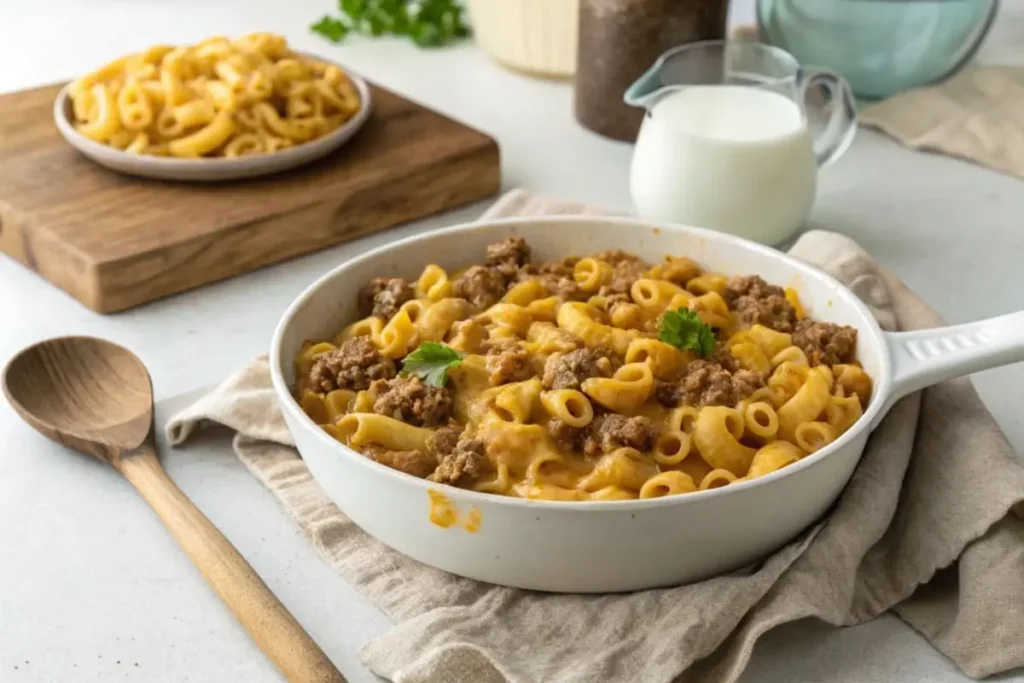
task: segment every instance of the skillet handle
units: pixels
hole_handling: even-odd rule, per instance
[[[892,390],[885,406],[879,415],[884,415],[895,402],[909,394],[940,382],[991,368],[1024,360],[1024,311],[960,325],[923,330],[885,334],[893,365]]]

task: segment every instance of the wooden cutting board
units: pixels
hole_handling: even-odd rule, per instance
[[[61,138],[52,120],[51,109],[59,84],[0,96],[0,249],[94,310],[109,313],[229,277],[493,195],[500,187],[499,151],[496,142],[488,136],[379,87],[373,86],[374,111],[360,132],[340,150],[309,166],[261,179],[202,185],[131,178],[103,168],[84,158]]]

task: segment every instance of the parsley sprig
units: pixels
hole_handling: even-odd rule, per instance
[[[438,47],[469,35],[469,30],[463,18],[463,7],[455,0],[338,0],[339,16],[326,15],[311,26],[311,30],[333,42],[341,42],[350,32],[371,36],[394,35],[408,36],[419,47]]]
[[[679,349],[692,351],[702,358],[710,357],[715,351],[715,336],[712,328],[704,323],[696,312],[682,306],[674,311],[670,310],[665,312],[660,322],[658,339]]]
[[[448,370],[459,366],[465,354],[443,344],[434,342],[423,342],[403,360],[401,374],[405,375],[410,374],[417,376],[427,384],[434,386],[443,386],[447,383],[448,375]]]

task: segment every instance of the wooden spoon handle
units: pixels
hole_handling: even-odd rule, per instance
[[[114,464],[151,506],[212,587],[263,651],[291,683],[346,683],[344,678],[324,653],[227,539],[191,501],[167,475],[151,446],[146,446],[114,459]]]

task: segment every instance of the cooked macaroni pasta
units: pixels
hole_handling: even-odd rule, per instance
[[[693,259],[672,256],[655,265],[618,250],[534,264],[522,239],[510,238],[488,247],[486,263],[454,271],[429,263],[415,279],[376,277],[359,294],[360,316],[329,341],[309,341],[296,359],[296,398],[307,415],[339,441],[382,464],[434,481],[501,495],[565,501],[616,500],[683,495],[769,475],[831,444],[860,418],[872,391],[871,379],[855,360],[855,329],[809,319],[795,291],[771,285],[756,276],[733,276],[704,271]],[[667,320],[684,309],[707,342],[698,344],[666,333]],[[236,75],[225,68],[222,76],[231,83]],[[293,59],[287,69],[309,68]]]
[[[356,89],[339,67],[292,52],[282,36],[259,32],[232,40],[223,36],[211,37],[193,46],[156,46],[118,59],[71,82],[69,89],[75,128],[88,138],[132,153],[190,158],[209,157],[233,157],[272,152],[322,137],[350,119],[362,106]]]

